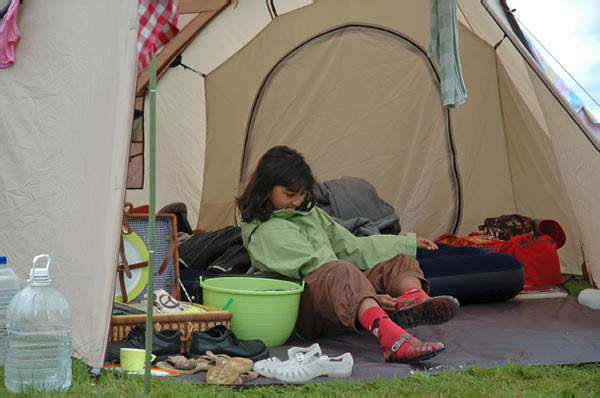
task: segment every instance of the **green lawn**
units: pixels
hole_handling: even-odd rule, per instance
[[[318,384],[263,386],[236,388],[211,386],[184,382],[174,378],[152,378],[151,397],[277,397],[468,397],[472,396],[495,397],[600,397],[600,363],[557,366],[530,366],[510,365],[489,369],[470,368],[463,370],[447,370],[434,375],[416,371],[411,377],[391,380],[379,380],[367,383],[345,382],[331,382]],[[0,386],[0,397],[14,396],[19,397],[143,397],[144,382],[142,376],[129,376],[102,370],[99,376],[91,375],[89,366],[78,360],[73,360],[73,384],[68,391],[59,393],[44,393],[10,394],[4,387],[4,382]],[[565,285],[571,294],[576,294],[581,290],[590,286],[584,281],[571,279]],[[4,379],[2,369],[0,379]]]
[[[367,383],[343,382],[335,382],[294,386],[265,386],[247,387],[242,389],[225,387],[219,387],[183,382],[173,378],[152,378],[151,397],[312,397],[399,397],[403,396],[420,397],[464,397],[475,396],[532,397],[600,397],[600,364],[586,364],[584,365],[552,366],[523,366],[511,365],[490,369],[470,368],[462,371],[448,370],[435,375],[419,372],[409,377],[387,381],[381,380]],[[66,392],[58,393],[14,394],[13,396],[60,397],[143,397],[144,382],[142,376],[128,376],[103,370],[98,378],[90,375],[88,366],[78,360],[74,360],[73,386]],[[0,397],[12,396],[1,386]]]

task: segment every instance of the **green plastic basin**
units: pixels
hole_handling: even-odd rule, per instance
[[[288,281],[259,277],[220,277],[205,279],[201,277],[200,284],[202,291],[204,305],[220,308],[224,307],[230,299],[233,299],[228,309],[233,315],[231,322],[231,328],[238,338],[245,340],[254,339],[261,339],[267,347],[279,346],[285,343],[293,331],[297,317],[301,293],[304,288],[304,283],[300,284]]]

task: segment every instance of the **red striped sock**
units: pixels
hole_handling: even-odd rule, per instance
[[[405,298],[411,298],[424,297],[426,298],[430,296],[422,289],[418,287],[412,287],[405,290],[400,297]]]
[[[377,306],[373,306],[365,311],[359,320],[362,326],[366,329],[370,331],[378,338],[380,343],[383,348],[391,348],[395,342],[399,340],[400,336],[407,333],[405,330],[389,319],[388,315],[386,314],[384,310]]]
[[[428,294],[425,291],[418,287],[412,287],[405,290],[401,296],[397,297],[398,302],[397,309],[403,308],[412,305],[419,304],[429,298]]]
[[[386,361],[407,362],[413,362],[433,356],[436,353],[444,349],[443,343],[424,343],[406,332],[405,330],[389,319],[384,310],[377,306],[373,306],[365,311],[360,318],[359,321],[363,327],[375,335],[378,339],[384,351],[384,357]]]

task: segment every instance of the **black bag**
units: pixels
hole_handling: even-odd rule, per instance
[[[177,232],[183,232],[187,234],[192,234],[193,232],[188,220],[187,215],[187,207],[184,203],[180,202],[176,202],[168,205],[160,209],[158,213],[170,213],[175,215],[177,219]]]
[[[244,274],[248,272],[251,267],[251,261],[247,251],[241,242],[235,243],[229,246],[222,255],[209,265],[207,271],[213,272],[219,274],[227,273],[230,274]]]
[[[184,267],[194,269],[219,273],[246,273],[251,267],[251,263],[249,255],[243,245],[241,237],[241,227],[228,226],[217,231],[197,232],[179,246],[180,262]]]

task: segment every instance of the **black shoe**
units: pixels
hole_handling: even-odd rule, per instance
[[[180,355],[181,351],[181,331],[175,330],[153,331],[152,338],[152,353],[157,356],[152,362],[153,363],[167,359],[171,355]],[[145,327],[138,325],[133,329],[125,339],[115,342],[108,343],[106,358],[106,362],[120,363],[120,348],[132,348],[145,349]]]
[[[231,356],[248,358],[255,362],[259,360],[266,359],[269,355],[268,347],[260,340],[239,340],[231,330],[226,325],[218,325],[204,331],[193,333],[189,356],[195,358],[205,354],[207,350],[217,354],[225,354]]]

